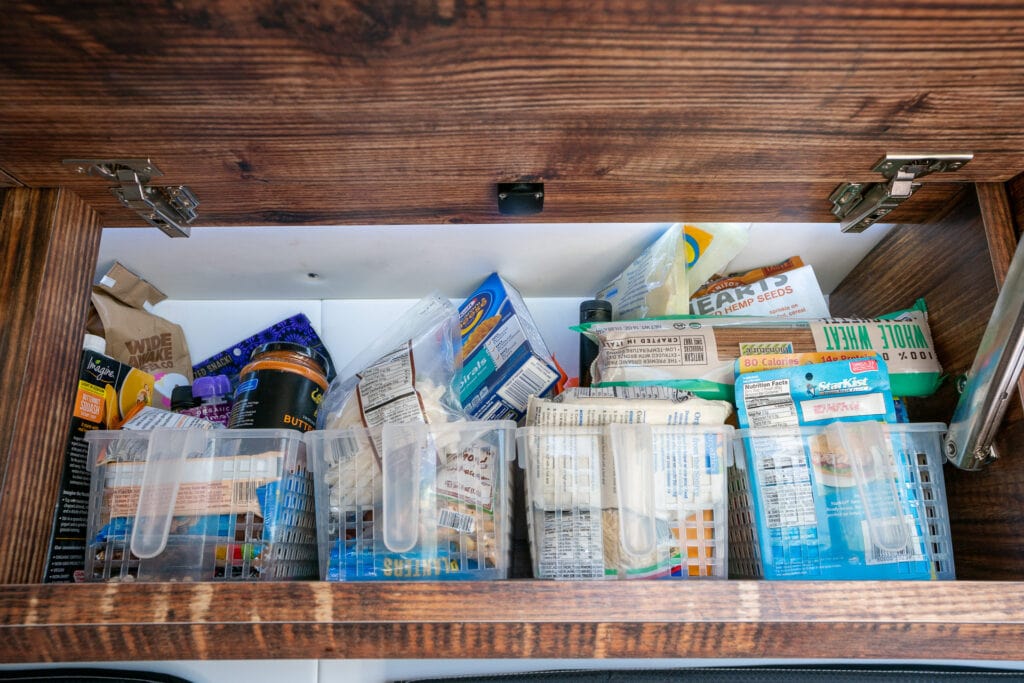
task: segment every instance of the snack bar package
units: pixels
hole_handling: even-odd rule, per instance
[[[694,315],[737,315],[812,318],[829,318],[828,306],[811,266],[805,266],[788,272],[778,273],[753,283],[717,291],[698,298],[690,299],[689,310]]]
[[[510,537],[511,500],[510,467],[513,457],[515,423],[508,421],[467,421],[430,425],[384,425],[379,461],[356,451],[365,430],[317,431],[306,435],[317,488],[321,578],[331,581],[374,580],[439,580],[507,578]]]
[[[733,362],[742,355],[783,354],[817,352],[869,351],[878,353],[887,364],[894,395],[923,397],[934,393],[941,381],[941,371],[924,311],[916,308],[901,313],[900,319],[853,320],[849,319],[823,319],[819,320],[742,317],[671,317],[628,322],[592,323],[573,328],[586,334],[599,344],[599,353],[593,365],[593,386],[624,386],[660,384],[693,392],[707,399],[732,400],[734,379]]]
[[[732,413],[732,405],[727,402],[701,399],[692,393],[661,386],[638,387],[570,388],[550,400],[531,396],[526,423],[532,426],[592,426],[619,423],[633,424],[644,423],[671,425],[723,425]]]
[[[545,396],[554,388],[561,375],[518,291],[496,273],[489,276],[459,308],[463,360],[458,392],[465,411],[475,419],[519,421],[525,414],[529,397],[534,395]]]
[[[711,280],[691,294],[692,299],[697,298],[726,289],[755,283],[772,275],[797,269],[805,265],[799,256],[794,256],[781,263],[754,269],[745,272],[733,273],[721,278]]]

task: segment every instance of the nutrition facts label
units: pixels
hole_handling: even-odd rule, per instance
[[[769,528],[797,527],[817,524],[809,467],[802,439],[798,434],[791,438],[750,438],[749,446],[762,492],[765,519]],[[744,383],[741,390],[743,404],[750,428],[760,428],[798,426],[799,421],[788,378]]]
[[[750,428],[759,428],[789,426],[797,426],[799,422],[795,404],[791,395],[790,382],[787,378],[767,381],[746,383],[742,385],[742,398]]]
[[[387,423],[424,422],[424,418],[418,395],[415,390],[415,377],[412,358],[412,351],[408,343],[383,357],[361,374],[357,390],[357,395],[365,425],[369,427]]]
[[[769,528],[795,527],[813,525],[817,523],[810,479],[810,472],[800,439],[789,443],[766,439],[758,439],[750,445],[754,452],[764,507],[765,520]]]
[[[539,527],[535,532],[539,534],[541,539],[537,567],[539,578],[568,579],[602,578],[604,574],[603,533],[600,516],[592,516],[588,510],[550,511],[535,511],[536,522]]]

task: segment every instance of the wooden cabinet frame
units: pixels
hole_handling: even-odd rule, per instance
[[[981,473],[951,473],[949,485],[958,575],[971,579],[999,577],[1002,581],[912,582],[558,582],[515,580],[486,583],[332,583],[39,585],[71,406],[76,362],[100,233],[97,215],[68,190],[7,189],[0,220],[5,304],[2,333],[2,381],[12,409],[2,414],[4,484],[0,496],[0,661],[74,661],[232,658],[553,657],[769,657],[943,659],[1022,659],[1024,638],[1024,511],[1012,507],[1024,491],[1024,458],[1018,458],[1020,411],[1008,416],[1009,457]],[[901,226],[872,253],[833,295],[838,310],[870,304],[882,308],[909,295],[928,294],[937,343],[950,373],[969,365],[997,290],[991,264],[1006,261],[987,244],[1013,239],[1014,202],[994,187],[966,188],[926,225]],[[951,394],[919,407],[947,420]],[[942,283],[952,277],[963,285],[953,291]],[[962,311],[964,295],[976,303],[970,312]]]
[[[975,160],[954,175],[936,174],[886,219],[901,223],[831,296],[837,315],[872,315],[903,308],[925,296],[941,361],[952,378],[969,368],[1024,220],[1024,5],[1018,0],[959,3],[916,0],[828,3],[799,0],[555,2],[551,0],[326,0],[322,2],[195,0],[88,3],[11,0],[0,17],[0,390],[0,661],[80,661],[190,658],[433,657],[764,657],[1024,660],[1024,415],[1018,402],[1006,417],[999,444],[1003,459],[979,473],[947,472],[957,583],[674,582],[373,584],[283,583],[276,584],[40,585],[74,392],[73,387],[101,229],[142,224],[110,194],[111,184],[63,165],[69,158],[150,158],[163,171],[159,185],[188,185],[199,198],[199,225],[394,225],[520,222],[496,213],[497,182],[545,182],[545,212],[529,219],[551,223],[684,220],[831,221],[829,195],[840,183],[881,181],[872,168],[882,154],[972,152]],[[912,406],[915,420],[949,421],[956,395],[950,380],[935,397]]]

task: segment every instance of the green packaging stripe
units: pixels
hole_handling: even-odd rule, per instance
[[[592,385],[599,388],[621,386],[662,386],[691,392],[703,399],[733,402],[734,398],[734,385],[714,382],[698,379],[675,379],[673,380],[665,380],[610,382],[602,382]]]
[[[700,379],[678,379],[676,380],[624,382],[610,382],[596,383],[594,387],[635,386],[663,386],[692,392],[702,399],[734,402],[734,386]],[[940,373],[901,373],[890,375],[891,390],[894,396],[926,397],[934,393],[942,383],[943,377]]]

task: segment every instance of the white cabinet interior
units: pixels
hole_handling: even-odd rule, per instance
[[[173,240],[151,228],[117,228],[104,231],[97,267],[98,276],[116,259],[169,295],[154,311],[183,325],[195,362],[279,320],[299,312],[306,314],[341,367],[418,298],[436,290],[460,303],[490,272],[498,271],[521,291],[552,352],[571,375],[578,363],[578,336],[567,328],[578,320],[578,304],[617,274],[669,226],[662,223],[623,223],[619,224],[563,224],[310,227],[272,228],[196,228],[190,238]],[[734,270],[775,263],[797,254],[813,267],[823,290],[827,295],[890,229],[878,224],[862,234],[842,234],[834,224],[756,224],[751,225],[749,246],[730,264]]]

